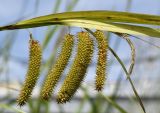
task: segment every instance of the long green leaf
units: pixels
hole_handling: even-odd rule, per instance
[[[110,11],[79,11],[75,12],[69,12],[54,14],[43,16],[39,17],[24,21],[25,22],[29,22],[46,21],[56,21],[62,19],[77,19],[94,20],[100,21],[113,22],[123,22],[128,23],[145,24],[156,25],[160,25],[160,16],[154,15],[141,14],[133,13],[124,12]]]
[[[28,28],[38,27],[42,26],[57,25],[63,25],[81,27],[88,28],[92,29],[91,28],[109,31],[114,32],[125,33],[133,35],[141,35],[146,36],[159,37],[160,39],[160,30],[158,29],[154,29],[150,27],[139,26],[137,25],[132,25],[124,23],[114,23],[117,22],[129,22],[143,24],[143,23],[147,24],[160,25],[160,16],[146,15],[140,14],[136,14],[120,12],[113,12],[113,16],[110,10],[110,12],[106,11],[89,11],[91,12],[85,11],[87,12],[69,12],[44,16],[39,17],[28,20],[22,21],[12,25],[0,27],[0,31],[5,30],[21,29]],[[118,18],[117,20],[115,19],[107,19],[105,14],[109,14],[111,16]],[[85,14],[87,13],[88,15]]]
[[[3,30],[21,29],[28,28],[38,27],[42,26],[53,25],[61,25],[74,26],[88,28],[92,28],[101,30],[105,30],[113,32],[125,33],[133,35],[139,35],[146,36],[159,37],[160,39],[160,30],[147,27],[138,26],[134,25],[121,24],[117,23],[101,22],[90,20],[83,20],[73,19],[69,19],[67,20],[50,21],[40,22],[32,22],[34,23],[28,22],[21,22],[14,25],[7,26],[3,27],[0,27],[0,31]]]

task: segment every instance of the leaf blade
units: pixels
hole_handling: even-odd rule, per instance
[[[110,11],[106,11],[108,10],[102,11],[98,11],[94,10],[96,11],[82,11],[68,12],[53,14],[48,15],[44,16],[37,17],[32,19],[23,21],[24,22],[28,22],[45,21],[53,21],[67,19],[85,19],[102,21],[111,22],[117,22],[132,23],[141,24],[156,25],[160,25],[160,16],[156,15],[143,14],[133,13],[126,12]]]
[[[21,29],[28,28],[38,27],[42,26],[53,25],[64,25],[71,26],[82,27],[86,28],[103,30],[108,31],[114,32],[125,33],[133,35],[139,35],[144,36],[159,37],[160,39],[160,30],[151,28],[149,27],[138,26],[134,25],[130,25],[117,23],[105,22],[106,23],[99,21],[88,20],[72,19],[63,19],[65,20],[49,21],[44,21],[32,22],[21,22],[14,25],[7,26],[1,27],[0,26],[0,31],[3,30]]]

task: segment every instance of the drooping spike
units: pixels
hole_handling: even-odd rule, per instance
[[[37,41],[32,38],[30,38],[30,43],[29,41],[30,45],[29,58],[29,63],[28,70],[26,76],[25,81],[20,92],[19,96],[17,100],[19,106],[23,106],[27,101],[31,95],[33,88],[34,88],[39,76],[40,72],[41,61],[42,51],[41,47],[38,41]]]
[[[66,78],[63,84],[58,93],[57,98],[57,102],[60,103],[64,103],[70,100],[75,93],[79,87],[84,77],[87,70],[87,68],[91,60],[93,51],[93,42],[90,38],[89,33],[85,32],[81,32],[79,33],[78,34],[78,39],[79,39],[78,43],[78,47],[77,54],[74,61]]]
[[[108,45],[108,41],[106,37],[105,39],[105,36],[103,32],[99,30],[95,31],[97,32],[94,32],[96,40],[97,40],[98,46],[98,58],[96,72],[96,79],[95,86],[97,91],[101,91],[103,89],[106,79],[106,73],[107,61]]]
[[[64,42],[63,41],[61,52],[56,62],[53,67],[50,71],[46,77],[46,78],[42,87],[41,93],[40,96],[42,100],[49,100],[49,99],[51,96],[54,88],[61,76],[61,75],[69,61],[69,59],[71,55],[74,42],[74,36],[70,34],[66,34],[68,35],[65,35]]]

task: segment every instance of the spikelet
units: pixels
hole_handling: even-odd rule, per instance
[[[103,32],[99,30],[95,31],[97,32],[94,32],[96,40],[97,40],[98,46],[98,58],[96,72],[96,81],[95,85],[97,86],[95,86],[97,91],[101,91],[103,88],[105,83],[106,77],[106,73],[107,59],[108,45],[108,41],[105,37]]]
[[[44,84],[43,84],[40,96],[42,100],[49,100],[49,99],[51,96],[54,88],[60,78],[61,75],[66,66],[69,61],[69,59],[71,55],[74,42],[74,36],[70,34],[67,34],[64,39],[64,41],[62,47],[61,52],[56,62],[53,67],[48,74],[45,81],[44,80]]]
[[[70,100],[75,93],[78,88],[79,88],[80,84],[84,77],[88,66],[91,60],[93,51],[93,42],[90,38],[89,33],[85,32],[82,32],[78,33],[78,40],[79,38],[77,54],[74,61],[68,74],[67,75],[67,76],[59,92],[58,93],[57,98],[57,102],[60,103],[64,103]]]
[[[29,63],[28,70],[26,76],[25,81],[20,92],[19,96],[17,100],[19,106],[23,106],[27,101],[31,95],[33,89],[38,79],[40,72],[41,58],[42,54],[42,50],[40,45],[39,42],[33,39],[32,40],[32,36],[29,42],[30,44],[29,59]]]

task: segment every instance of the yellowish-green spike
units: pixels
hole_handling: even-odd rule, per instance
[[[25,81],[20,92],[18,99],[17,98],[18,105],[23,106],[27,101],[31,95],[33,89],[38,79],[40,72],[41,61],[42,51],[40,44],[37,42],[39,41],[37,41],[32,38],[30,40],[30,46],[29,59],[29,63],[28,70],[27,72]]]
[[[61,52],[56,62],[53,67],[48,74],[46,78],[42,87],[41,93],[40,96],[42,100],[49,100],[49,99],[51,96],[54,88],[60,78],[61,75],[69,61],[69,59],[71,55],[74,42],[74,36],[70,34],[67,34],[64,39],[64,41],[62,47]]]
[[[84,77],[88,66],[91,60],[93,51],[93,42],[90,38],[89,33],[85,32],[82,32],[78,33],[78,39],[79,39],[78,43],[78,47],[77,54],[74,61],[66,78],[59,92],[58,93],[57,98],[57,102],[60,103],[64,103],[70,100],[75,93],[79,87]]]
[[[97,91],[101,91],[103,89],[106,79],[106,73],[107,59],[108,45],[108,41],[106,37],[105,39],[105,36],[103,32],[99,30],[95,31],[97,32],[94,32],[96,40],[97,40],[98,46],[98,58],[96,72],[96,80],[95,85],[97,86],[95,86]]]

